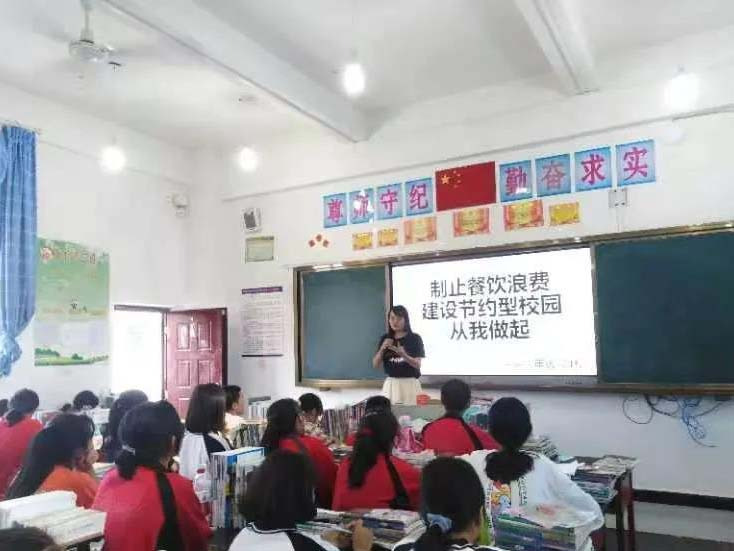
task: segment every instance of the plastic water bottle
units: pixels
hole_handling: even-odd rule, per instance
[[[211,480],[207,472],[207,468],[204,466],[200,466],[197,470],[196,474],[193,480],[193,485],[195,493],[200,502],[203,504],[207,503],[211,501]]]

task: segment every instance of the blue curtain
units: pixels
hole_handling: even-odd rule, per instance
[[[35,312],[37,216],[35,134],[23,128],[4,126],[0,134],[0,377],[9,375],[12,364],[20,358],[21,351],[16,339],[27,326]]]

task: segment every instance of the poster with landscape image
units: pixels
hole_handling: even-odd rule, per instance
[[[34,327],[35,347],[35,364],[43,366],[84,365],[108,361],[109,352],[109,255],[103,251],[76,243],[38,238],[38,249],[36,315]]]

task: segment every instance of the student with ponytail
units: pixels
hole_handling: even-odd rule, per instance
[[[485,493],[480,480],[471,465],[457,458],[441,457],[429,463],[423,470],[421,489],[422,501],[421,512],[427,529],[417,540],[400,542],[394,547],[395,551],[490,550],[476,545],[482,530]]]
[[[303,415],[298,402],[291,399],[283,399],[275,401],[268,409],[266,428],[261,439],[261,446],[265,448],[266,456],[276,450],[281,449],[306,455],[310,458],[316,473],[316,494],[318,507],[327,508],[331,506],[337,467],[334,461],[333,455],[326,445],[318,439],[304,434],[305,426]]]
[[[398,431],[398,422],[389,408],[367,412],[361,422],[351,456],[340,464],[337,476],[333,504],[333,510],[345,511],[355,509],[390,508],[394,509],[417,510],[419,498],[420,474],[415,467],[404,461],[392,456],[393,444]]]
[[[93,508],[107,513],[105,528],[105,551],[153,551],[157,549],[188,551],[204,551],[212,534],[190,480],[170,471],[173,458],[178,452],[183,436],[184,429],[173,406],[166,401],[136,405],[123,417],[119,432],[122,446],[116,461],[117,468],[109,472],[102,482]]]
[[[25,457],[21,470],[9,488],[6,497],[12,499],[28,496],[40,492],[61,490],[72,491],[76,494],[76,502],[78,506],[89,508],[94,500],[98,485],[94,475],[93,466],[97,459],[97,453],[92,445],[95,428],[93,421],[89,417],[73,414],[60,414],[35,436]]]
[[[8,410],[0,421],[0,462],[0,501],[4,497],[6,490],[20,467],[31,440],[43,429],[42,424],[31,417],[39,405],[39,397],[35,392],[29,389],[23,389],[16,392],[10,400]]]
[[[540,505],[559,505],[576,510],[592,519],[585,529],[589,534],[603,525],[603,517],[600,507],[593,498],[582,490],[554,463],[543,455],[520,451],[532,432],[532,426],[529,413],[524,404],[516,398],[501,398],[492,405],[489,414],[490,433],[500,446],[499,451],[477,451],[461,457],[473,466],[483,484],[490,508],[486,513],[490,539],[494,540],[494,520],[500,514],[513,507]],[[584,549],[591,549],[591,542],[589,538]]]
[[[449,455],[453,456],[467,454],[477,450],[492,450],[498,447],[496,443],[487,433],[476,426],[468,424],[463,417],[464,412],[469,408],[471,400],[471,390],[467,383],[459,379],[453,379],[446,382],[441,388],[441,401],[445,409],[444,416],[426,425],[423,430],[423,441],[426,449],[434,450],[437,455]]]

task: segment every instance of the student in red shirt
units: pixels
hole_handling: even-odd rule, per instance
[[[6,491],[19,469],[31,441],[43,428],[41,423],[31,418],[33,414],[38,407],[39,401],[38,395],[30,389],[23,389],[16,392],[10,400],[9,410],[0,421],[0,500],[4,498]]]
[[[93,508],[107,513],[105,528],[105,551],[153,551],[159,549],[183,551],[205,551],[212,534],[190,480],[170,471],[171,460],[178,452],[184,429],[173,406],[165,401],[137,405],[124,416],[120,429],[122,449],[116,460],[117,468],[106,475],[100,486]]]
[[[99,484],[94,476],[93,466],[97,459],[97,454],[93,445],[95,429],[93,421],[88,416],[66,413],[56,417],[40,432],[34,438],[26,455],[20,472],[8,489],[7,498],[12,499],[28,496],[40,492],[61,490],[72,491],[76,494],[76,502],[78,506],[87,508],[91,507]]]
[[[319,507],[330,508],[337,468],[332,454],[328,447],[318,439],[304,434],[304,421],[298,401],[290,399],[282,399],[273,403],[269,408],[267,414],[267,425],[261,440],[261,446],[265,448],[266,456],[278,449],[282,449],[308,455],[312,461],[317,477],[316,494]]]
[[[426,449],[434,450],[437,455],[464,455],[480,449],[492,450],[500,447],[490,435],[476,426],[466,423],[463,418],[464,411],[469,407],[471,399],[471,392],[469,387],[463,380],[453,379],[444,384],[441,389],[441,401],[445,409],[444,416],[424,427],[423,432],[423,441]]]
[[[404,461],[392,456],[393,445],[399,425],[391,410],[379,410],[367,413],[361,422],[356,441],[351,457],[342,462],[338,471],[332,509],[340,511],[359,509],[390,508],[394,509],[417,510],[419,503],[420,473],[415,467]]]
[[[376,395],[368,398],[365,402],[365,414],[378,411],[391,409],[391,402],[389,398],[381,395]],[[357,433],[355,432],[347,435],[344,443],[348,446],[354,446],[356,439]]]

